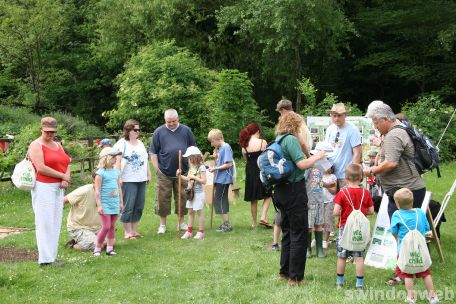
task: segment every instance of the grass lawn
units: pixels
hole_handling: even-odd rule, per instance
[[[148,186],[146,206],[139,231],[146,235],[143,239],[124,241],[121,225],[117,226],[117,256],[93,258],[91,253],[79,253],[63,247],[68,238],[66,230],[66,206],[60,241],[59,255],[66,263],[65,267],[40,269],[36,262],[0,263],[0,303],[216,303],[364,303],[379,302],[373,300],[357,301],[354,297],[355,277],[353,265],[347,266],[345,290],[335,290],[335,251],[333,243],[326,259],[311,258],[307,262],[305,277],[307,284],[292,289],[277,279],[280,254],[267,249],[272,240],[272,231],[261,228],[250,230],[250,206],[240,198],[231,208],[230,215],[234,229],[232,233],[220,234],[214,231],[220,222],[219,218],[214,217],[214,229],[209,229],[210,210],[205,210],[207,229],[206,238],[201,241],[191,240],[185,241],[177,239],[177,233],[170,228],[176,227],[176,216],[168,218],[168,233],[160,236],[156,235],[159,219],[153,212],[154,196],[154,186]],[[446,287],[455,293],[456,238],[452,231],[456,231],[456,198],[453,197],[446,212],[447,223],[442,224],[442,244],[446,261],[442,265],[433,246],[431,252],[434,262],[432,269],[435,289],[444,291]],[[0,226],[9,226],[34,228],[34,219],[29,193],[14,189],[8,182],[0,185]],[[434,199],[441,201],[456,177],[456,163],[442,166],[442,178],[438,180],[434,171],[425,176],[428,191],[432,191]],[[392,290],[383,283],[393,271],[365,267],[366,291],[383,292]],[[36,247],[34,230],[0,240],[0,246],[13,246],[32,249]],[[417,290],[424,290],[423,280],[417,280]],[[272,221],[274,211],[271,206],[268,219]],[[243,186],[243,176],[238,176],[238,183]],[[402,298],[398,300],[384,303],[404,302]],[[406,290],[402,285],[395,290]],[[454,304],[455,299],[445,301]]]

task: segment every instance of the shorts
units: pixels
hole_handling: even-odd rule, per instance
[[[97,240],[97,235],[101,228],[97,230],[81,229],[68,230],[68,234],[69,233],[71,238],[76,242],[82,250],[92,250],[95,248],[95,244]]]
[[[324,203],[324,231],[329,232],[334,232],[335,230],[335,225],[334,223],[335,219],[333,213],[335,203],[331,201],[329,202]]]
[[[344,227],[340,227],[339,230],[338,236],[336,239],[336,249],[337,257],[346,259],[347,258],[351,256],[352,257],[364,257],[364,251],[349,251],[339,246],[339,242],[342,236],[344,229]]]
[[[274,218],[274,222],[273,220],[274,225],[276,225],[280,227],[282,223],[282,220],[281,211],[278,209]]]
[[[431,273],[430,268],[429,268],[423,272],[418,273],[414,274],[409,274],[402,272],[398,266],[396,266],[395,273],[397,277],[408,278],[415,278],[413,277],[420,278],[425,278],[426,276],[431,275]],[[397,255],[397,258],[399,258],[399,255]]]
[[[215,213],[218,214],[226,214],[229,212],[229,208],[228,193],[230,184],[222,184],[216,183],[215,186],[215,198],[214,205]]]
[[[171,214],[171,199],[172,195],[174,196],[175,206],[174,210],[175,214],[178,214],[178,179],[175,177],[169,177],[164,174],[160,170],[157,172],[156,183],[155,211],[155,213],[162,217],[165,217]],[[185,189],[187,186],[187,182],[182,179],[181,188],[181,215],[187,215],[187,210],[185,206],[186,200],[185,193]]]
[[[203,192],[195,192],[194,195],[193,200],[189,201],[188,199],[186,203],[186,208],[191,209],[192,209],[195,211],[202,210],[204,207],[205,197],[205,193]]]
[[[309,206],[310,207],[308,213],[308,227],[313,229],[315,225],[323,225],[324,223],[324,204],[322,203],[310,203]]]

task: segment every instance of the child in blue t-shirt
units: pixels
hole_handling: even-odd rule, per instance
[[[229,206],[228,197],[229,185],[233,183],[233,152],[229,144],[225,143],[224,140],[223,133],[217,129],[212,129],[208,134],[208,139],[216,150],[217,151],[214,156],[216,160],[215,166],[208,168],[209,172],[215,172],[214,184],[215,190],[215,201],[213,202],[216,214],[220,214],[222,216],[223,222],[216,231],[219,232],[228,232],[232,230],[232,226],[230,225],[228,213],[229,213]]]
[[[123,202],[121,190],[121,179],[120,181],[121,172],[113,166],[116,162],[116,156],[122,154],[120,151],[111,147],[106,147],[100,152],[99,157],[100,158],[95,179],[95,190],[96,202],[103,226],[97,236],[97,242],[93,254],[95,256],[100,256],[101,250],[106,237],[107,241],[106,254],[112,256],[117,255],[113,248],[115,240],[115,225],[118,214],[123,210]]]
[[[400,251],[402,241],[407,233],[415,228],[424,236],[426,232],[430,230],[430,227],[427,219],[423,211],[419,208],[413,208],[413,195],[412,191],[406,188],[402,188],[395,192],[394,199],[398,210],[393,213],[391,220],[391,232],[398,242],[397,250]],[[427,290],[429,295],[429,303],[434,304],[439,302],[437,295],[434,291],[431,273],[429,268],[423,272],[412,274],[408,274],[403,272],[396,266],[396,276],[405,278],[405,286],[407,290],[407,294],[406,303],[415,303],[416,299],[414,295],[413,278],[423,278]]]
[[[317,168],[313,167],[310,170],[310,178],[306,182],[308,197],[309,204],[308,205],[309,209],[308,214],[308,225],[309,229],[307,253],[307,258],[310,258],[312,255],[311,247],[312,231],[314,231],[317,250],[317,255],[319,258],[323,258],[326,256],[323,250],[323,235],[324,213],[324,196],[322,180],[323,175]]]

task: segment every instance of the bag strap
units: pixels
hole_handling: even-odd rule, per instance
[[[407,225],[400,214],[400,210],[398,210],[398,215],[400,218],[400,219],[404,225],[408,230],[409,232],[412,231]],[[414,208],[414,209],[416,213],[416,225],[414,230],[417,230],[418,226],[418,213],[417,208]]]
[[[293,135],[290,133],[286,133],[288,134],[284,134],[278,141],[277,138],[276,138],[275,142],[280,145],[281,141],[286,137],[289,135]]]
[[[349,202],[352,208],[352,210],[356,210],[360,211],[361,209],[364,198],[364,192],[365,192],[363,188],[359,188],[362,189],[362,195],[360,203],[360,205],[359,209],[355,209],[354,206],[353,202],[352,202],[350,194],[346,186],[342,190],[342,192],[346,198]],[[346,190],[348,191],[343,191]],[[347,195],[348,193],[348,197]]]

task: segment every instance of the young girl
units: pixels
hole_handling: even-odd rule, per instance
[[[327,249],[329,245],[329,238],[331,233],[334,233],[335,229],[334,224],[334,217],[333,213],[334,207],[334,203],[333,199],[337,193],[337,178],[334,174],[334,166],[330,167],[324,174],[322,180],[323,184],[324,204],[324,225],[323,248]]]
[[[180,238],[184,239],[188,239],[192,237],[193,226],[195,215],[195,211],[197,212],[199,220],[199,229],[194,238],[197,239],[204,239],[204,220],[203,211],[205,196],[203,185],[206,184],[206,170],[200,150],[194,146],[188,147],[186,153],[182,156],[188,158],[189,168],[187,176],[182,175],[181,177],[188,182],[188,189],[193,187],[194,193],[193,200],[187,200],[186,205],[188,209],[188,227],[186,233]]]
[[[102,227],[97,236],[97,242],[93,254],[95,256],[100,256],[101,251],[105,238],[107,238],[106,254],[112,256],[117,255],[113,248],[115,240],[115,223],[118,215],[123,209],[123,203],[120,178],[121,172],[113,166],[116,162],[116,156],[121,154],[121,152],[111,147],[106,147],[100,152],[99,157],[100,158],[95,179],[95,189],[96,201],[98,208],[98,213],[101,215]]]

